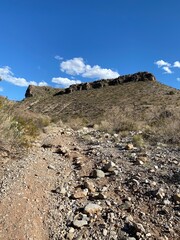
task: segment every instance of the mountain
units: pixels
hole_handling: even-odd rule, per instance
[[[89,126],[98,125],[102,128],[110,128],[108,130],[118,132],[128,130],[145,130],[147,137],[151,135],[151,139],[156,135],[157,139],[164,141],[179,141],[179,136],[177,136],[177,130],[179,126],[180,106],[180,91],[159,83],[151,73],[145,72],[140,72],[134,74],[122,76],[115,79],[105,79],[89,83],[84,83],[70,86],[69,88],[63,89],[55,89],[48,87],[39,87],[29,86],[26,92],[26,97],[20,104],[21,107],[36,113],[41,113],[49,116],[54,121],[61,120],[72,125],[80,125]],[[175,134],[171,134],[173,130]]]
[[[131,75],[121,76],[115,79],[106,79],[71,86],[65,89],[57,89],[46,87],[28,86],[25,99],[19,102],[13,102],[0,96],[0,212],[1,220],[0,239],[6,240],[13,239],[22,239],[53,240],[62,239],[73,240],[77,239],[86,240],[118,240],[178,240],[180,235],[179,221],[180,217],[179,211],[180,195],[179,191],[180,177],[180,130],[180,91],[159,83],[151,73],[141,72]]]

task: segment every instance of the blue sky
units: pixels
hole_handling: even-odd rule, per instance
[[[11,99],[18,100],[23,99],[26,89],[29,84],[42,85],[47,85],[55,87],[65,87],[72,83],[92,81],[98,79],[115,77],[119,75],[134,73],[140,71],[148,71],[153,73],[160,82],[171,86],[180,89],[180,13],[179,15],[180,4],[180,0],[64,0],[0,0],[0,21],[1,25],[0,44],[0,75],[3,81],[0,84],[0,95],[6,96]]]

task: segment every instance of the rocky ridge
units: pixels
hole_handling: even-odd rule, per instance
[[[151,73],[147,72],[138,72],[138,73],[120,76],[118,78],[112,79],[104,79],[92,82],[88,82],[79,84],[74,84],[67,88],[59,90],[58,89],[56,93],[53,93],[56,95],[67,94],[71,93],[75,91],[79,91],[93,89],[102,88],[108,86],[112,86],[121,84],[129,82],[148,81],[156,81],[155,77]],[[45,93],[46,94],[51,91],[52,88],[49,87],[38,87],[30,85],[27,90],[25,94],[25,98],[30,97],[37,95],[38,93],[41,94]],[[40,92],[36,89],[39,89],[41,88],[42,92]]]

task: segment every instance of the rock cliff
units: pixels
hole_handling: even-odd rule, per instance
[[[156,79],[153,74],[152,74],[148,72],[138,72],[138,73],[120,76],[118,78],[112,79],[104,79],[91,82],[89,82],[78,84],[74,84],[64,89],[58,89],[54,90],[54,95],[68,94],[73,92],[75,91],[79,91],[93,89],[102,88],[108,86],[112,86],[121,84],[129,82],[148,81],[156,81]],[[27,90],[25,95],[26,99],[28,97],[36,96],[39,94],[44,94],[51,93],[52,95],[52,89],[54,88],[48,87],[39,87],[30,85]]]
[[[148,72],[138,72],[138,73],[126,75],[120,76],[118,78],[112,79],[104,79],[92,82],[88,82],[79,84],[74,84],[64,90],[62,90],[58,93],[56,95],[64,94],[68,94],[73,92],[75,91],[79,91],[92,89],[103,88],[103,87],[117,85],[128,82],[149,81],[156,81],[156,79],[153,74],[152,74]]]
[[[58,92],[62,90],[59,88],[54,88],[47,86],[41,86],[41,87],[39,86],[29,85],[26,91],[25,96],[26,98],[31,97],[37,96],[41,96],[45,94],[47,95],[48,94],[52,95],[57,93]]]

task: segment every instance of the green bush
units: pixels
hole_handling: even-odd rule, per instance
[[[134,134],[133,139],[132,141],[134,146],[139,147],[143,147],[144,145],[144,140],[142,136],[143,135],[135,135]]]

